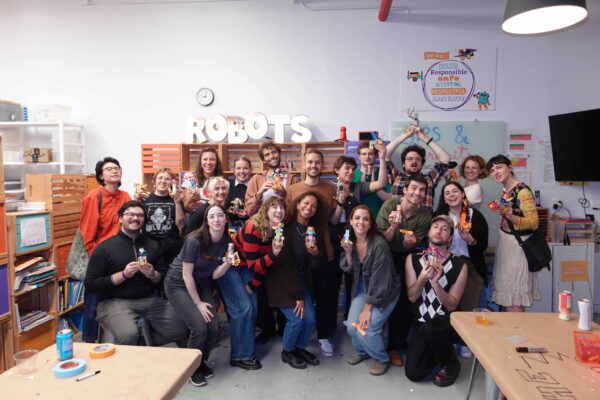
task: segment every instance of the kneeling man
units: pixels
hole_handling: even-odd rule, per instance
[[[452,255],[448,250],[453,235],[454,223],[447,215],[440,215],[433,218],[428,234],[430,247],[421,254],[414,253],[406,258],[406,280],[409,301],[415,305],[417,321],[414,325],[408,348],[405,371],[407,377],[412,381],[420,380],[432,372],[436,365],[442,367],[432,381],[437,386],[444,387],[452,385],[458,377],[460,370],[460,364],[454,352],[453,343],[461,340],[450,325],[450,312],[455,310],[463,294],[467,279],[467,267],[463,260]]]

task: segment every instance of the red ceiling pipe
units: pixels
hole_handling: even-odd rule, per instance
[[[393,0],[382,0],[381,3],[378,17],[379,21],[383,22],[387,21],[390,11],[392,3]]]

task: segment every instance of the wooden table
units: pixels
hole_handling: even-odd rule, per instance
[[[19,374],[14,367],[0,375],[0,399],[72,399],[81,400],[104,399],[172,399],[201,362],[201,354],[200,350],[164,347],[118,346],[115,354],[105,359],[89,359],[89,349],[96,345],[84,343],[74,343],[74,357],[87,360],[87,368],[81,375],[101,369],[101,373],[80,382],[76,382],[76,377],[68,378],[56,378],[51,369],[58,363],[56,346],[52,345],[40,352],[36,363],[37,369],[31,376]]]
[[[451,316],[451,323],[475,356],[474,365],[478,360],[494,380],[501,390],[510,400],[561,399],[596,400],[600,399],[600,364],[586,364],[576,361],[573,336],[572,331],[577,330],[578,316],[569,321],[560,320],[557,313],[490,313],[490,326],[476,325],[473,312],[453,312]],[[548,349],[548,353],[516,353],[516,346],[543,347]],[[517,345],[507,339],[512,336],[521,336],[526,340]],[[593,332],[600,334],[600,325],[593,323]]]

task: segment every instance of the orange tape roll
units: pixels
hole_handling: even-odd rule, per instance
[[[116,351],[116,347],[114,345],[110,344],[103,344],[96,346],[89,352],[90,358],[95,359],[106,358],[113,355]]]

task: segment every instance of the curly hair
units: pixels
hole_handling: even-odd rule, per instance
[[[271,235],[271,231],[268,216],[268,211],[271,206],[279,205],[285,207],[285,202],[283,198],[275,195],[267,199],[262,205],[257,213],[250,218],[250,219],[259,230],[261,234],[261,241],[268,241]]]
[[[459,171],[461,177],[466,179],[464,172],[467,161],[472,161],[478,164],[480,169],[480,173],[477,179],[483,179],[487,177],[489,173],[486,167],[486,162],[481,156],[477,155],[470,155],[464,159],[460,166]]]

